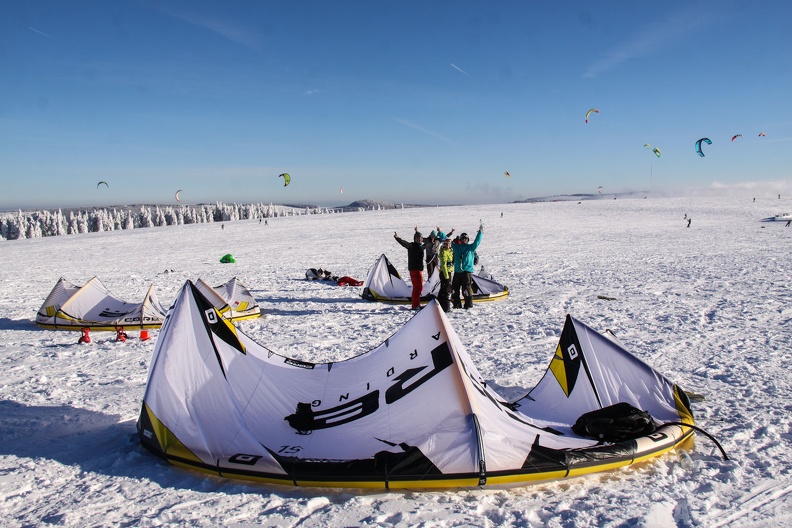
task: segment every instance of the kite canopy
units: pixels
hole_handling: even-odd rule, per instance
[[[226,283],[215,287],[210,286],[208,283],[199,278],[195,284],[196,288],[212,303],[220,314],[225,318],[229,320],[240,320],[256,318],[261,316],[261,311],[255,299],[245,285],[235,277]]]
[[[175,197],[176,201],[179,202],[181,201],[179,195],[182,191],[183,190],[178,190],[177,192],[176,190]]]
[[[396,269],[383,253],[375,263],[364,282],[361,297],[367,300],[395,304],[411,304],[412,287],[403,280]],[[481,302],[497,300],[506,298],[509,293],[508,287],[488,278],[476,274],[472,276],[473,292],[473,302]],[[423,295],[421,299],[425,303],[439,295],[440,285],[439,272],[436,268],[424,284],[422,289]]]
[[[740,137],[744,137],[743,136],[742,134],[738,134],[734,135],[731,139],[732,142],[734,142],[736,138]]]
[[[96,330],[114,330],[119,327],[126,329],[141,328],[159,328],[165,319],[166,311],[160,304],[154,291],[154,285],[150,286],[142,302],[137,304],[120,300],[111,294],[96,276],[82,286],[76,286],[61,278],[44,301],[36,316],[36,324],[43,328],[59,330],[79,330],[86,327]]]
[[[227,254],[222,257],[221,256],[220,262],[223,263],[236,263],[236,261],[232,254]]]
[[[660,149],[655,147],[655,148],[652,149],[652,151],[656,156],[656,157],[660,158],[661,157],[661,153]]]
[[[705,155],[703,151],[702,150],[702,142],[709,144],[707,145],[712,145],[712,141],[708,138],[705,137],[700,139],[696,141],[695,145],[695,149],[699,156],[704,157]]]
[[[109,188],[109,184],[105,181],[101,181],[97,183],[97,189],[101,186],[99,185],[103,185],[107,188]]]
[[[757,135],[760,137],[766,137],[766,133],[765,132],[761,132]]]
[[[592,108],[586,113],[585,118],[585,122],[588,123],[590,114],[595,113],[599,113],[599,110],[595,108]]]
[[[482,378],[439,305],[433,301],[375,350],[337,363],[311,363],[281,356],[257,343],[224,318],[190,281],[185,283],[160,332],[153,354],[137,427],[141,444],[174,464],[223,476],[284,485],[367,488],[445,488],[520,485],[535,481],[569,477],[621,467],[667,452],[692,434],[693,417],[683,391],[616,343],[568,315],[548,371],[529,395],[515,402],[507,402]],[[649,413],[659,427],[654,434],[611,443],[578,436],[572,428],[582,414],[623,401]]]
[[[284,178],[284,187],[289,185],[291,180],[291,178],[289,174],[287,173],[283,173],[278,176]]]

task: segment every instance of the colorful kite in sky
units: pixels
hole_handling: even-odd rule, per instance
[[[284,178],[284,187],[289,185],[291,180],[291,178],[289,174],[287,173],[283,173],[278,176]]]
[[[589,117],[591,113],[599,113],[599,110],[596,108],[592,108],[586,113],[585,118],[585,122],[588,123]]]
[[[710,139],[705,137],[700,139],[696,141],[695,145],[695,149],[699,156],[704,157],[705,155],[702,150],[702,142],[704,142],[708,144],[709,145],[713,144],[712,143]]]

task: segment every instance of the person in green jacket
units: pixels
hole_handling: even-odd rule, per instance
[[[475,270],[475,252],[481,242],[484,227],[482,223],[473,242],[471,243],[466,233],[462,233],[459,238],[459,243],[454,246],[454,274],[452,284],[452,300],[454,308],[462,308],[460,296],[460,287],[465,301],[464,308],[468,309],[473,307],[472,298],[473,294],[472,287],[472,274]]]
[[[451,246],[451,239],[444,234],[441,234],[441,245],[438,253],[440,280],[440,289],[438,295],[438,301],[445,313],[451,310],[450,302],[451,286],[454,273],[454,252]]]

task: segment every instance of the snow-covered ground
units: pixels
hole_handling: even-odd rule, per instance
[[[427,208],[274,218],[265,225],[256,220],[164,227],[0,242],[0,525],[10,526],[422,526],[786,526],[792,523],[792,398],[788,357],[792,346],[792,229],[779,222],[758,222],[792,207],[774,198],[662,198]],[[450,313],[449,318],[483,377],[506,399],[520,397],[538,381],[552,356],[567,312],[600,331],[610,328],[631,351],[686,390],[705,394],[706,400],[693,405],[697,423],[718,438],[733,460],[723,461],[712,442],[699,434],[690,453],[694,467],[686,467],[674,452],[641,465],[580,478],[513,489],[388,492],[274,487],[221,479],[169,465],[140,446],[135,428],[155,340],[117,343],[111,333],[93,333],[93,344],[77,345],[78,333],[39,330],[33,323],[36,311],[60,276],[78,285],[97,275],[118,298],[139,303],[152,281],[163,304],[169,304],[186,280],[201,278],[218,285],[235,276],[248,286],[267,314],[264,318],[240,323],[241,329],[277,353],[311,361],[337,360],[363,353],[381,343],[413,315],[406,307],[365,302],[357,289],[304,280],[305,269],[320,267],[363,280],[379,254],[385,253],[406,277],[406,251],[393,240],[394,231],[407,238],[416,224],[425,234],[436,226],[474,233],[482,219],[486,227],[479,253],[489,273],[512,290],[508,299]],[[234,255],[237,264],[218,263],[226,252]]]

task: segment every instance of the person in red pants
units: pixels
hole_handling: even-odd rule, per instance
[[[408,253],[408,268],[412,285],[411,305],[413,310],[420,310],[420,300],[423,284],[423,280],[422,273],[424,269],[424,246],[422,234],[416,230],[414,235],[414,239],[412,243],[406,241],[400,238],[396,232],[394,232],[394,237],[398,243],[407,249]]]

